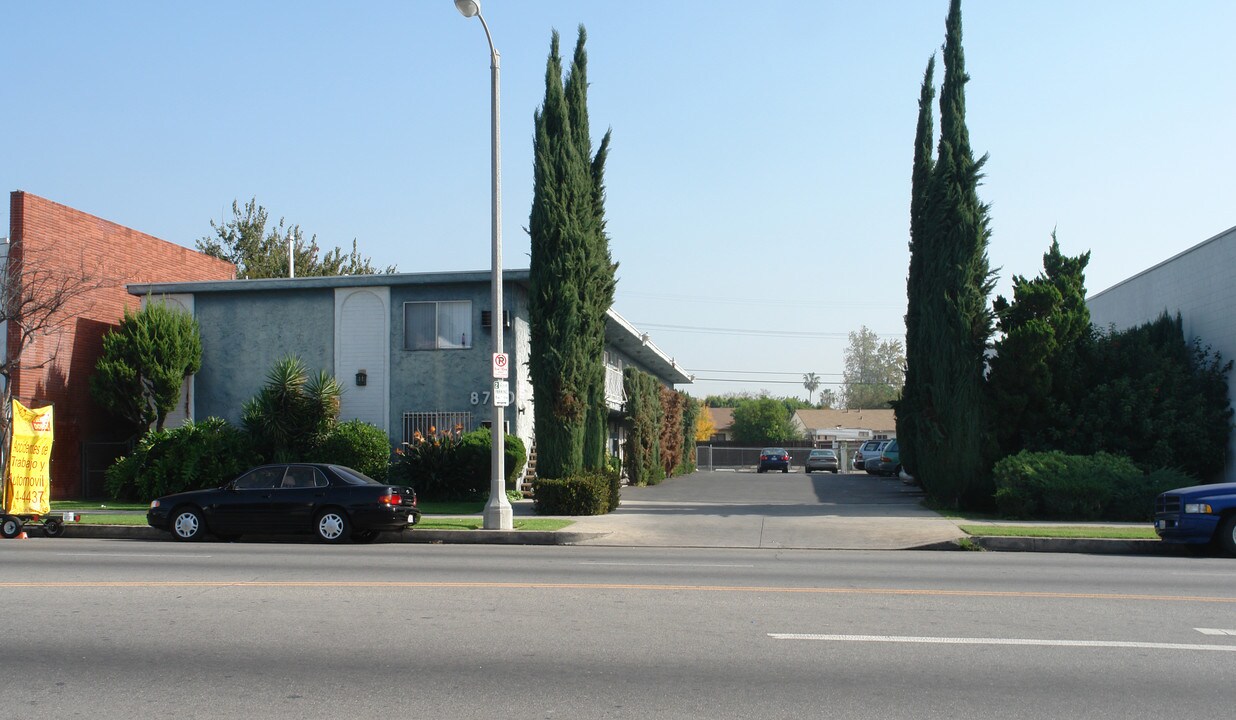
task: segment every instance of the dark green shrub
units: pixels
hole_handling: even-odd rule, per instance
[[[130,455],[117,461],[105,473],[106,490],[111,498],[147,501],[170,493],[221,486],[260,461],[248,435],[219,418],[211,417],[199,423],[188,422],[171,430],[149,431],[139,442]]]
[[[413,487],[421,500],[442,501],[469,500],[477,499],[485,486],[474,479],[464,483],[460,483],[461,474],[458,467],[457,447],[462,443],[462,434],[458,431],[437,435],[422,436],[419,432],[415,434],[411,443],[404,443],[397,449],[391,466],[389,479],[391,483]]]
[[[1017,518],[1044,518],[1074,520],[1103,520],[1136,521],[1148,519],[1153,509],[1154,498],[1159,492],[1192,482],[1188,476],[1172,471],[1158,471],[1148,477],[1127,457],[1100,452],[1092,455],[1067,455],[1058,451],[1036,453],[1024,451],[1000,460],[993,469],[997,510],[1007,516]]]
[[[533,481],[534,497],[534,512],[545,515],[599,515],[611,511],[612,476],[601,473],[585,473],[562,479],[550,479],[538,478]]]
[[[412,443],[406,443],[396,450],[395,459],[391,466],[391,481],[413,487],[422,499],[437,501],[472,500],[487,498],[490,489],[492,433],[489,429],[481,428],[466,434],[458,432],[427,437],[416,435]],[[517,436],[505,435],[504,471],[507,488],[516,490],[526,461],[526,453],[523,442]]]
[[[388,477],[391,459],[390,440],[385,431],[378,427],[360,420],[351,420],[334,427],[312,453],[314,461],[342,465],[353,468],[376,480],[385,482]]]
[[[1110,500],[1108,510],[1109,518],[1134,522],[1153,520],[1155,499],[1159,494],[1174,489],[1199,484],[1197,479],[1179,468],[1159,468],[1118,487]]]

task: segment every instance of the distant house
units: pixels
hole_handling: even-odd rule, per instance
[[[733,408],[711,408],[705,408],[711,417],[714,428],[712,435],[708,440],[714,442],[726,442],[734,440],[733,429]]]
[[[790,422],[816,447],[837,447],[873,439],[887,439],[896,437],[896,424],[894,411],[890,409],[803,409],[795,412]]]
[[[1197,338],[1227,359],[1236,358],[1236,322],[1232,310],[1236,305],[1236,285],[1230,280],[1236,264],[1236,227],[1233,227],[1153,267],[1143,271],[1087,299],[1092,323],[1101,328],[1113,327],[1117,330],[1123,330],[1153,321],[1165,312],[1173,316],[1180,314],[1186,340]],[[1236,433],[1227,447],[1223,476],[1205,480],[1236,482]],[[1229,400],[1236,405],[1236,382],[1229,376]]]

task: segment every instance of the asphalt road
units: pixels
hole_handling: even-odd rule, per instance
[[[711,548],[525,547],[405,544],[333,546],[298,543],[198,544],[41,538],[0,544],[0,633],[0,718],[45,717],[313,718],[318,717],[718,718],[791,717],[901,718],[968,717],[1038,718],[1224,717],[1232,711],[1231,679],[1236,671],[1236,576],[1230,559],[1023,554],[830,551]]]

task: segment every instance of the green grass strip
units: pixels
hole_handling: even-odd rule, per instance
[[[483,529],[483,518],[458,518],[431,516],[423,516],[420,523],[416,524],[415,529],[440,530],[474,530]],[[562,529],[571,525],[574,521],[558,519],[537,519],[514,519],[512,524],[515,530],[541,531],[554,531]]]
[[[1159,539],[1152,527],[1069,526],[1019,526],[997,525],[959,525],[960,529],[969,535],[977,536],[1024,537],[1062,538],[1129,539]]]
[[[54,512],[69,510],[139,510],[144,511],[149,509],[149,503],[116,502],[110,501],[61,501],[51,501],[51,508]]]

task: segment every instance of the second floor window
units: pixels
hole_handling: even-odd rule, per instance
[[[404,335],[405,350],[465,349],[471,347],[472,333],[471,301],[441,301],[437,302],[405,302]]]

